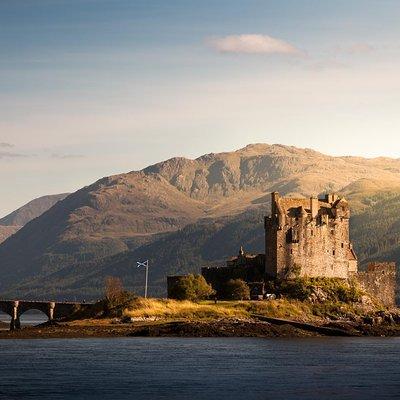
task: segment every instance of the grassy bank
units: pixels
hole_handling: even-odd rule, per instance
[[[265,301],[218,301],[216,304],[212,301],[190,302],[192,301],[181,301],[165,299],[148,299],[138,298],[133,301],[126,307],[122,310],[121,317],[169,319],[208,320],[222,318],[250,318],[255,314],[278,318],[294,319],[300,321],[316,321],[327,318],[334,319],[339,319],[344,318],[353,319],[372,311],[371,309],[367,310],[360,304],[349,304],[341,302],[334,302],[314,303],[292,299],[280,299]]]
[[[314,323],[327,323],[331,321],[344,320],[362,323],[365,318],[374,318],[382,314],[384,319],[391,319],[385,314],[390,312],[361,289],[356,282],[333,278],[296,278],[294,279],[271,282],[268,292],[277,294],[277,299],[257,301],[241,300],[219,301],[207,300],[183,300],[161,299],[152,298],[148,299],[138,297],[131,293],[118,288],[109,291],[109,295],[90,309],[89,313],[75,315],[75,319],[116,319],[127,322],[132,321],[148,320],[167,321],[182,320],[190,322],[197,321],[215,321],[223,319],[251,319],[256,315],[268,317]],[[398,316],[398,309],[390,311]]]

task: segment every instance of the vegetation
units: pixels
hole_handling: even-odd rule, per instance
[[[283,280],[275,283],[275,291],[279,294],[286,297],[303,301],[310,300],[316,302],[321,302],[328,301],[348,303],[359,302],[363,293],[356,281],[349,282],[343,279],[337,278],[299,278],[301,277],[290,280]]]
[[[171,290],[171,297],[180,300],[187,300],[196,301],[209,298],[212,295],[216,293],[211,286],[206,281],[202,275],[195,275],[191,274],[186,276],[181,277]]]
[[[105,279],[105,295],[107,300],[111,302],[118,302],[123,294],[124,290],[123,288],[122,281],[120,278],[110,276]]]
[[[225,291],[227,295],[227,298],[234,300],[249,300],[250,298],[250,289],[246,282],[241,279],[231,279],[227,282]]]
[[[237,308],[228,302],[220,303],[216,304],[211,301],[203,301],[199,303],[186,300],[181,301],[168,299],[149,299],[139,298],[132,302],[129,307],[124,310],[124,315],[129,317],[140,318],[146,318],[150,317],[174,319],[208,319],[221,318],[244,317],[248,315],[245,309]]]
[[[345,318],[354,319],[380,309],[371,302],[364,305],[361,301],[363,294],[356,282],[349,282],[336,278],[298,278],[290,280],[271,282],[268,291],[273,291],[278,294],[279,298],[273,300],[257,301],[248,301],[249,295],[249,289],[247,284],[240,280],[233,280],[229,282],[232,300],[224,301],[202,300],[214,292],[201,276],[190,275],[183,280],[184,284],[179,285],[177,294],[182,294],[182,300],[160,299],[147,299],[138,297],[124,289],[120,278],[108,277],[105,282],[105,291],[106,297],[88,311],[76,313],[75,318],[106,318],[115,317],[152,318],[168,320],[185,319],[195,320],[204,319],[235,318],[250,318],[256,314],[265,316],[314,322],[324,318],[338,319]]]
[[[350,229],[351,236],[354,240],[355,250],[359,258],[362,262],[379,260],[400,261],[400,255],[399,247],[400,239],[400,227],[398,210],[400,206],[400,196],[399,192],[394,191],[392,192],[384,192],[378,193],[365,199],[369,207],[358,213],[354,213],[351,220]]]
[[[307,301],[301,301],[293,299],[284,298],[266,301],[218,301],[216,304],[211,300],[197,302],[161,299],[149,299],[137,298],[128,305],[121,313],[123,316],[141,319],[152,318],[167,320],[187,319],[190,320],[205,320],[227,318],[248,319],[255,315],[259,315],[277,318],[289,319],[301,321],[316,322],[326,318],[337,319],[347,318],[353,320],[368,313],[377,310],[367,309],[360,303],[345,303],[338,301],[326,301],[322,303],[314,303]]]
[[[137,297],[134,294],[134,293],[124,290],[122,282],[120,278],[108,276],[105,280],[105,298],[100,302],[105,314],[111,316],[121,316],[121,309],[129,304]]]

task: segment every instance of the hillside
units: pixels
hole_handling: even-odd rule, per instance
[[[262,252],[264,245],[262,209],[245,212],[238,216],[213,219],[205,219],[159,238],[148,244],[141,246],[134,250],[124,252],[99,260],[77,263],[73,266],[69,265],[52,273],[48,273],[45,277],[30,278],[8,289],[6,295],[17,294],[35,298],[46,297],[57,297],[61,292],[64,297],[74,298],[81,297],[83,292],[86,299],[101,297],[104,284],[104,279],[108,276],[120,276],[126,286],[138,293],[143,292],[144,271],[136,267],[136,261],[148,259],[150,264],[149,281],[149,294],[165,296],[167,274],[181,274],[193,272],[200,273],[200,266],[211,264],[224,264],[226,258],[236,254],[241,243],[247,251]]]
[[[351,202],[355,218],[352,228],[354,245],[360,250],[361,260],[368,259],[371,245],[363,235],[363,225],[369,221],[382,225],[379,205],[387,195],[391,198],[400,192],[400,160],[382,158],[366,159],[355,157],[332,157],[311,150],[279,145],[256,144],[234,152],[205,155],[194,160],[174,158],[137,171],[105,178],[72,194],[29,223],[0,246],[1,273],[0,292],[15,293],[79,296],[82,292],[95,296],[101,289],[104,276],[114,274],[123,276],[126,283],[135,288],[141,287],[141,272],[135,268],[135,260],[148,257],[153,264],[151,282],[155,294],[163,292],[165,273],[179,273],[197,270],[204,263],[222,262],[225,257],[236,253],[240,244],[248,245],[249,250],[263,251],[262,236],[262,215],[268,213],[269,192],[277,190],[286,195],[307,196],[328,191],[343,192]],[[389,258],[398,244],[398,238],[383,226],[380,233],[387,236]],[[381,255],[378,250],[372,257]]]
[[[17,232],[20,228],[33,219],[36,218],[52,207],[55,203],[65,198],[68,194],[58,194],[54,195],[47,195],[33,200],[9,214],[0,219],[0,244],[10,236]]]
[[[1,226],[0,224],[0,243],[2,243],[4,241],[9,237],[18,231],[21,227],[19,226]]]
[[[29,202],[6,216],[0,219],[0,226],[23,226],[27,223],[33,219],[38,217],[50,208],[59,201],[64,199],[68,194],[64,192],[63,194],[49,195],[43,196],[35,199]]]

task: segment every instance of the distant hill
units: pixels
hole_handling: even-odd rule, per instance
[[[154,296],[166,296],[166,274],[200,273],[200,266],[217,264],[224,265],[225,259],[237,254],[241,243],[247,251],[263,252],[264,244],[262,209],[248,211],[235,217],[221,217],[214,219],[205,219],[189,225],[180,230],[159,237],[150,243],[139,247],[134,250],[122,252],[106,258],[87,262],[79,262],[42,276],[32,277],[11,287],[5,292],[7,296],[19,295],[31,298],[83,298],[88,299],[99,298],[102,294],[106,276],[117,276],[121,278],[125,286],[139,294],[143,294],[144,270],[137,267],[136,262],[148,259],[150,264],[149,275],[149,295]]]
[[[38,217],[50,208],[57,202],[65,198],[69,194],[63,193],[65,194],[47,195],[33,200],[21,207],[4,217],[0,219],[0,243],[7,239],[10,236],[20,229],[20,228],[33,219]]]
[[[1,243],[7,239],[10,236],[17,232],[21,227],[19,226],[1,226],[0,224],[0,243]]]
[[[64,193],[62,194],[48,195],[37,198],[29,202],[6,216],[0,219],[0,225],[5,226],[23,226],[27,223],[33,219],[38,217],[50,208],[57,202],[64,199],[69,193]]]
[[[385,249],[392,251],[399,243],[396,234],[391,240],[391,230],[381,225],[379,204],[400,194],[400,160],[384,158],[368,159],[356,157],[331,157],[312,150],[280,145],[257,144],[232,152],[205,155],[196,159],[174,158],[137,171],[104,178],[70,195],[30,222],[0,246],[1,273],[0,292],[60,296],[98,295],[102,289],[104,277],[111,274],[121,275],[126,283],[136,289],[141,288],[142,271],[136,269],[135,260],[148,257],[152,262],[151,289],[156,293],[163,293],[165,273],[179,273],[198,270],[202,264],[223,262],[223,258],[236,253],[240,244],[248,244],[249,250],[263,251],[262,228],[262,215],[269,213],[269,191],[280,191],[283,195],[310,196],[330,191],[341,192],[350,199],[354,216],[353,240],[363,260],[370,258],[368,240],[363,235],[363,225],[371,221],[382,226],[381,235],[387,235],[388,245]],[[379,257],[379,251],[373,255]]]
[[[351,221],[351,234],[356,242],[356,248],[358,256],[363,262],[380,260],[385,261],[397,261],[398,267],[400,264],[400,191],[396,192],[381,192],[370,198],[371,206],[353,217]]]

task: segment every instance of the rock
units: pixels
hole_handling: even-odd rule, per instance
[[[328,299],[328,295],[327,294],[322,288],[318,287],[313,287],[312,290],[312,292],[308,299],[309,301],[313,303],[318,302],[323,302],[327,300]]]

